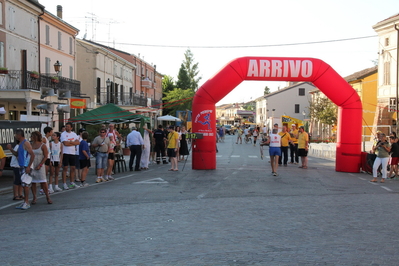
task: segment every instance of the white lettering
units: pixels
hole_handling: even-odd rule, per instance
[[[247,77],[270,77],[277,78],[281,77],[288,78],[308,78],[312,76],[313,72],[313,64],[311,60],[259,60],[259,66],[257,60],[251,59],[249,62],[248,68]]]
[[[282,62],[279,60],[272,60],[272,64],[271,62],[272,68],[272,72],[271,77],[281,77],[282,75]]]
[[[309,60],[304,60],[302,63],[302,69],[301,73],[302,77],[307,78],[311,76],[313,71],[313,66],[311,61]]]
[[[299,60],[290,60],[290,67],[291,73],[291,77],[297,77],[299,76],[299,72],[301,67],[301,61]]]
[[[270,75],[270,61],[268,60],[260,60],[260,65],[259,76],[262,77],[269,77]]]
[[[258,77],[258,67],[257,60],[250,60],[248,70],[247,76],[249,77],[254,76],[254,77]]]

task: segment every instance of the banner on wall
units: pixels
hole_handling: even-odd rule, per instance
[[[24,132],[25,138],[29,140],[31,133],[35,131],[41,131],[42,123],[40,122],[31,122],[9,121],[0,121],[0,145],[4,148],[2,149],[6,149],[7,144],[11,144],[16,142],[15,141],[14,134],[17,129],[22,129]]]
[[[70,108],[77,109],[85,109],[87,108],[86,103],[86,99],[74,99],[72,98],[70,102]]]

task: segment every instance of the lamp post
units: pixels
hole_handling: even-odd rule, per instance
[[[61,72],[62,67],[62,63],[61,63],[57,60],[55,64],[54,65],[54,69],[57,74],[58,77],[60,70]]]
[[[111,98],[112,98],[110,95],[111,91],[110,93],[110,88],[112,83],[109,78],[106,81],[106,94],[107,104],[111,102]]]
[[[303,111],[302,114],[304,118],[302,119],[305,120],[306,113],[307,112]]]

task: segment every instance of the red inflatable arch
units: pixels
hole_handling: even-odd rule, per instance
[[[193,132],[204,134],[203,139],[196,140],[193,146],[193,169],[216,169],[216,125],[215,104],[219,101],[244,80],[275,81],[309,81],[319,88],[322,92],[338,106],[338,124],[336,158],[336,171],[345,172],[359,172],[361,159],[362,104],[357,92],[334,70],[327,64],[319,59],[307,58],[261,57],[243,57],[232,61],[199,88],[194,97],[193,104]]]

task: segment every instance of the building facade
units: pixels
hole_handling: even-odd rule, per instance
[[[308,118],[309,114],[308,109],[311,98],[309,94],[310,91],[316,88],[312,83],[308,82],[301,82],[279,90],[271,93],[264,96],[266,102],[262,104],[266,110],[264,117],[280,117],[284,115],[289,116],[296,119],[302,120]]]
[[[398,108],[398,86],[397,82],[398,72],[398,46],[399,27],[395,24],[399,24],[399,13],[382,21],[373,26],[373,28],[378,35],[378,78],[377,105],[374,122],[374,127],[387,133],[391,130],[397,130]]]

